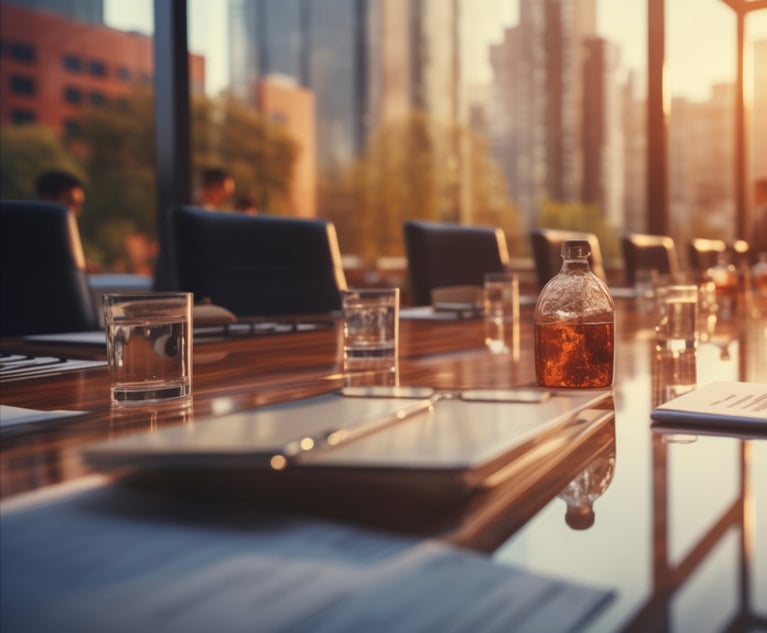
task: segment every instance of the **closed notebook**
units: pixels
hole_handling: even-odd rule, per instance
[[[542,437],[568,424],[588,424],[613,412],[593,408],[613,394],[611,390],[560,392],[540,403],[466,401],[459,399],[433,401],[396,398],[371,398],[345,397],[334,393],[260,408],[113,440],[86,448],[84,455],[86,462],[99,469],[131,468],[156,470],[171,469],[226,469],[312,471],[331,469],[418,474],[452,480],[465,486],[475,486],[516,452],[523,451]],[[334,447],[320,444],[317,438],[326,438],[338,430],[353,433]],[[300,446],[313,444],[318,445],[305,451]]]

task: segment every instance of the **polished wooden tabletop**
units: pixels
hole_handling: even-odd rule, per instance
[[[650,429],[651,408],[689,386],[723,379],[767,383],[767,320],[747,313],[719,326],[700,342],[696,354],[674,357],[656,352],[652,314],[633,298],[616,300],[616,368],[613,398],[605,406],[615,414],[594,427],[567,426],[555,437],[544,437],[495,489],[482,491],[450,505],[431,504],[378,490],[363,504],[366,492],[328,504],[317,490],[292,496],[289,505],[294,509],[445,540],[491,554],[501,561],[615,590],[615,599],[593,624],[594,630],[725,630],[728,624],[767,623],[767,441],[705,434],[661,434]],[[84,415],[3,439],[0,466],[2,497],[8,497],[90,474],[79,453],[87,445],[106,439],[336,390],[345,384],[377,381],[371,373],[343,374],[340,321],[319,316],[314,330],[281,334],[195,337],[192,400],[189,406],[109,407],[107,369],[102,367],[1,384],[1,404],[38,409],[84,411]],[[482,320],[401,320],[398,384],[445,389],[534,385],[532,307],[523,307],[518,350],[506,355],[492,355],[485,347]],[[1,350],[103,360],[104,347],[7,340],[0,343]],[[285,495],[256,494],[240,484],[237,492],[266,505],[285,504]],[[177,491],[178,482],[130,475],[125,481],[138,486],[155,485]],[[184,481],[186,489],[211,489],[199,481]],[[574,496],[581,506],[566,511]]]

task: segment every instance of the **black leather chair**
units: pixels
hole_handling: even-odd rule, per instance
[[[174,272],[180,290],[194,292],[196,302],[206,298],[214,304],[228,309],[239,317],[322,313],[341,309],[340,290],[347,288],[334,224],[324,220],[307,219],[208,211],[192,207],[182,206],[171,209],[170,219]]]
[[[554,276],[559,272],[562,266],[561,247],[565,241],[575,239],[589,241],[591,252],[589,259],[592,272],[604,282],[608,283],[598,239],[594,233],[543,228],[537,228],[530,231],[531,245],[540,289]]]
[[[46,202],[0,201],[0,336],[12,336],[97,330],[99,326],[89,287],[84,254],[75,216],[62,205]]]
[[[411,302],[415,305],[430,305],[432,289],[469,285],[482,286],[484,274],[490,272],[503,272],[508,267],[509,257],[505,235],[501,229],[417,220],[410,220],[403,223],[403,235],[410,282]]]
[[[679,270],[678,259],[673,239],[669,236],[634,233],[628,233],[621,237],[621,244],[626,282],[628,286],[634,286],[636,279],[637,270],[654,270],[660,275],[677,274]]]
[[[689,264],[692,270],[701,273],[714,266],[718,263],[719,257],[727,252],[727,245],[723,240],[713,239],[696,238],[691,240],[688,245]]]

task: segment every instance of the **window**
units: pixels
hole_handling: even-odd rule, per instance
[[[78,120],[74,119],[66,119],[64,122],[64,127],[65,135],[69,137],[77,137],[81,135],[82,131],[82,124]]]
[[[99,107],[106,105],[107,101],[106,97],[103,93],[97,92],[91,92],[89,96],[90,104],[94,106]]]
[[[83,99],[81,90],[79,88],[72,86],[68,86],[64,88],[64,99],[66,103],[73,105],[80,105]]]
[[[88,70],[89,74],[93,76],[102,78],[107,76],[107,69],[105,63],[97,60],[92,60],[88,65]]]
[[[76,55],[72,54],[65,54],[62,58],[62,67],[67,70],[74,73],[79,73],[82,69],[82,61],[80,57]]]
[[[121,65],[117,70],[117,76],[120,81],[125,82],[130,82],[132,78],[132,74],[130,69]]]
[[[36,122],[37,118],[35,112],[31,110],[21,109],[14,109],[11,113],[11,120],[12,124],[16,125],[20,125],[32,123]]]
[[[12,75],[10,87],[12,93],[19,95],[30,96],[34,96],[37,91],[36,83],[34,78],[28,76],[16,75]]]
[[[36,53],[34,48],[31,44],[16,42],[11,42],[8,47],[9,57],[15,61],[28,64],[36,62]]]

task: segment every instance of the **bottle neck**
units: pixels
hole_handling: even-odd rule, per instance
[[[590,272],[590,266],[587,258],[565,258],[563,261],[561,271],[564,272],[568,272],[583,271]]]

